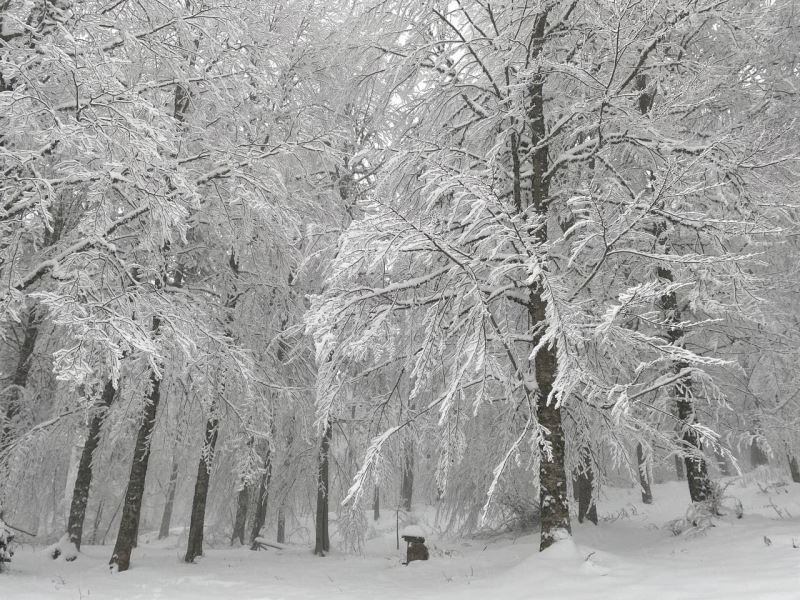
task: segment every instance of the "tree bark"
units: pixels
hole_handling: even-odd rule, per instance
[[[692,502],[701,502],[707,500],[711,495],[711,483],[708,475],[706,462],[702,455],[702,444],[699,435],[692,426],[697,422],[690,390],[690,381],[676,385],[679,397],[677,404],[679,418],[684,425],[682,440],[686,453],[684,457],[685,470]],[[680,362],[675,369],[680,370],[688,366]]]
[[[580,524],[586,519],[597,525],[598,523],[597,511],[594,499],[594,475],[590,457],[588,452],[581,452],[581,466],[574,481],[575,495],[578,502],[578,510],[577,517]]]
[[[800,483],[800,467],[797,457],[792,455],[787,455],[789,463],[790,470],[792,481],[796,483]]]
[[[195,487],[194,491],[186,555],[183,562],[191,563],[203,553],[203,542],[205,513],[211,469],[213,462],[215,448],[218,435],[218,419],[211,417],[206,421],[204,448],[199,462]]]
[[[167,489],[166,499],[159,530],[158,538],[159,540],[167,538],[170,533],[172,515],[179,471],[179,465],[176,452],[173,450],[171,469]]]
[[[687,376],[684,380],[677,383],[674,388],[677,398],[677,417],[683,429],[681,436],[681,443],[683,450],[685,471],[692,502],[701,502],[709,498],[711,493],[711,482],[708,475],[706,462],[702,455],[702,443],[697,431],[692,427],[697,421],[691,387],[691,376]],[[680,312],[675,291],[660,298],[660,307],[666,314],[670,324],[667,331],[667,338],[671,345],[681,345],[685,331],[678,324],[680,320]],[[670,282],[674,280],[671,270],[658,266],[657,271],[658,276]],[[677,360],[674,364],[674,371],[678,373],[689,368],[689,364]]]
[[[11,388],[6,395],[3,417],[2,428],[0,432],[0,451],[4,450],[11,443],[14,421],[21,409],[21,404],[32,364],[32,358],[41,323],[38,307],[34,306],[28,312],[28,316],[24,326],[23,337],[13,375],[11,379]]]
[[[332,426],[328,424],[323,434],[320,446],[318,465],[318,480],[315,535],[315,555],[324,556],[330,550],[330,544],[328,527],[329,523],[328,513],[329,467],[329,452],[332,433]]]
[[[240,545],[244,544],[247,515],[250,498],[250,485],[245,483],[237,495],[237,505],[233,530],[231,538],[231,546],[238,540]]]
[[[125,496],[122,515],[115,545],[109,564],[120,572],[129,569],[132,550],[136,545],[142,501],[144,492],[146,475],[150,453],[150,440],[155,424],[155,419],[160,397],[160,381],[151,372],[151,390],[145,403],[143,419],[138,432],[130,474]],[[157,322],[153,329],[159,328]]]
[[[565,458],[565,445],[561,409],[550,396],[557,371],[557,354],[555,345],[551,344],[539,349],[534,358],[533,368],[538,391],[536,410],[538,422],[543,434],[540,463],[540,508],[541,526],[540,551],[545,550],[563,536],[571,534]],[[544,75],[536,73],[526,88],[528,98],[524,128],[529,134],[529,139],[515,143],[516,135],[512,139],[511,153],[513,174],[513,195],[516,212],[520,214],[532,208],[535,214],[545,218],[550,210],[550,180],[547,174],[549,163],[544,104]],[[534,333],[533,348],[542,340],[547,323],[546,302],[542,295],[539,281],[529,285],[529,326]],[[530,57],[534,62],[544,47],[549,8],[536,15],[531,34]],[[529,182],[530,202],[523,202],[524,186],[522,182],[523,174],[520,156],[530,156]],[[534,235],[539,243],[547,242],[547,225],[537,228]]]
[[[648,463],[646,459],[643,447],[641,443],[637,443],[636,451],[637,459],[638,474],[640,485],[641,496],[643,504],[652,504],[653,499],[652,494],[650,476],[650,471]]]
[[[380,518],[380,488],[376,485],[374,489],[373,500],[373,519],[377,522]]]
[[[116,391],[110,379],[105,384],[99,403],[91,420],[87,438],[83,448],[74,485],[67,528],[69,540],[79,551],[81,546],[84,523],[93,474],[92,465],[92,459],[95,451],[99,444],[102,425],[108,410],[113,401]]]
[[[561,408],[554,405],[554,400],[549,398],[555,380],[557,365],[556,348],[551,346],[542,348],[537,353],[534,360],[535,375],[539,393],[537,404],[537,418],[540,425],[545,430],[544,443],[548,445],[542,447],[540,463],[540,518],[541,524],[540,551],[545,550],[565,535],[571,535],[565,459],[565,441],[562,423]],[[532,320],[534,324],[545,324],[545,304],[536,293],[532,301]],[[536,337],[541,338],[541,328]]]
[[[259,486],[250,538],[250,545],[253,550],[257,549],[256,539],[260,536],[262,530],[266,519],[266,515],[268,504],[268,491],[271,478],[272,465],[271,464],[271,448],[267,446],[264,458],[264,472],[261,477]]]
[[[277,520],[277,532],[276,541],[279,543],[285,543],[285,514],[283,506],[281,506],[278,511]]]

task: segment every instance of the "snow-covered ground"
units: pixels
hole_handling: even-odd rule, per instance
[[[429,537],[431,560],[403,566],[389,526],[395,515],[386,515],[384,534],[369,541],[363,557],[335,553],[325,558],[313,557],[307,547],[253,552],[246,549],[210,549],[196,566],[181,563],[184,548],[175,544],[142,543],[134,553],[131,571],[111,574],[106,566],[111,547],[88,546],[76,562],[52,561],[39,549],[18,546],[13,561],[0,576],[0,596],[3,600],[96,599],[238,600],[319,599],[367,600],[395,598],[473,600],[532,598],[642,600],[693,599],[797,600],[800,596],[800,484],[770,485],[752,475],[730,485],[727,493],[743,502],[744,516],[740,521],[733,516],[715,521],[715,526],[699,534],[674,536],[665,524],[683,514],[689,500],[684,483],[673,482],[654,486],[654,505],[642,506],[637,489],[607,489],[599,507],[600,526],[574,525],[574,541],[562,542],[540,555],[537,535],[483,539],[452,539]]]

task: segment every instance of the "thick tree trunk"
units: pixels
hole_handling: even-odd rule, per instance
[[[653,499],[652,495],[649,464],[646,459],[643,447],[641,443],[637,443],[636,451],[638,472],[642,502],[645,504],[652,504]]]
[[[203,554],[203,543],[205,512],[211,470],[218,433],[218,419],[213,417],[208,419],[206,423],[204,448],[199,462],[195,487],[194,491],[187,548],[184,562],[190,563]]]
[[[541,526],[540,551],[545,550],[562,537],[571,533],[566,481],[564,441],[560,409],[546,402],[547,394],[540,383],[541,397],[537,409],[537,415],[540,425],[548,430],[545,439],[551,445],[549,454],[543,449],[540,465],[540,512]]]
[[[792,455],[787,455],[788,460],[789,464],[792,481],[796,483],[800,483],[800,467],[797,457]]]
[[[329,474],[329,452],[332,433],[332,426],[328,424],[322,437],[320,448],[318,463],[318,480],[315,535],[315,546],[314,553],[320,556],[324,556],[330,550],[330,544],[328,526],[328,514],[329,510],[328,506]]]
[[[562,425],[561,408],[554,405],[554,400],[549,398],[556,375],[557,363],[556,349],[552,347],[544,347],[537,352],[534,362],[536,381],[538,385],[537,418],[540,426],[546,430],[544,441],[547,445],[542,447],[540,462],[540,518],[541,524],[540,551],[544,550],[563,537],[571,534],[565,458],[565,440]],[[532,319],[534,323],[545,323],[545,304],[537,294],[532,300]]]
[[[245,483],[237,495],[237,505],[233,530],[231,538],[231,545],[234,545],[237,539],[240,545],[244,544],[248,507],[250,500],[250,485]]]
[[[151,373],[151,390],[145,403],[143,419],[138,432],[129,479],[124,501],[123,510],[116,542],[109,564],[121,572],[129,568],[132,549],[136,546],[140,515],[150,451],[150,440],[155,424],[155,419],[160,396],[160,381]]]
[[[684,465],[691,498],[693,502],[704,501],[710,497],[712,486],[708,475],[706,462],[702,455],[702,443],[697,431],[692,427],[697,421],[691,389],[691,377],[687,376],[675,385],[677,416],[683,430],[681,436],[681,443],[684,453]],[[680,320],[680,312],[675,291],[660,297],[660,308],[666,313],[670,326],[667,331],[667,338],[670,343],[677,346],[682,345],[685,331],[678,324]],[[658,267],[657,272],[658,276],[670,282],[674,281],[673,274],[669,269]],[[677,374],[689,368],[687,363],[677,361],[674,365],[674,370]]]
[[[179,470],[179,464],[177,458],[177,454],[174,450],[173,453],[170,476],[168,483],[165,504],[160,524],[158,538],[159,540],[167,538],[170,534],[171,522],[177,485]]]
[[[412,509],[413,485],[414,481],[414,456],[413,449],[410,443],[406,443],[403,450],[404,454],[402,475],[401,488],[401,508],[409,513]]]
[[[93,474],[92,465],[92,459],[100,440],[101,429],[108,409],[112,404],[116,391],[110,379],[105,385],[98,406],[91,420],[87,438],[82,451],[73,490],[67,529],[69,540],[79,551],[81,544],[86,511]]]
[[[262,530],[265,522],[268,504],[268,492],[271,479],[272,464],[271,463],[271,448],[267,446],[264,458],[264,473],[262,474],[259,486],[250,538],[250,545],[253,550],[257,549],[256,539],[260,536]]]
[[[373,502],[373,519],[377,522],[380,518],[380,491],[379,486],[376,485],[374,489]]]
[[[687,452],[684,458],[685,470],[692,502],[699,502],[707,500],[711,494],[711,483],[708,475],[706,462],[702,455],[702,445],[699,434],[690,426],[697,422],[688,381],[677,386],[679,398],[677,405],[679,418],[685,426],[682,438],[683,445]],[[676,367],[680,370],[687,366],[680,364]]]

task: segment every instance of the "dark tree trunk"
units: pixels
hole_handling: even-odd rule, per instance
[[[240,545],[244,545],[245,532],[247,517],[248,507],[250,499],[250,485],[245,483],[237,495],[237,505],[232,536],[231,537],[231,546],[238,540]]]
[[[159,540],[167,538],[170,533],[172,515],[179,471],[179,465],[176,452],[174,450],[173,455],[170,474],[167,489],[166,499],[159,530],[158,538]]]
[[[105,385],[97,408],[91,420],[87,438],[83,448],[75,481],[70,510],[67,529],[69,540],[79,551],[81,544],[86,511],[93,474],[92,467],[92,460],[94,452],[99,444],[101,429],[107,410],[112,404],[116,391],[110,379]]]
[[[203,542],[205,513],[211,469],[213,462],[214,452],[218,434],[218,419],[212,417],[207,420],[205,431],[205,441],[202,455],[198,464],[196,483],[194,491],[187,549],[184,561],[190,563],[203,554]]]
[[[800,483],[800,466],[796,457],[792,455],[787,456],[789,463],[790,471],[793,483]]]
[[[151,390],[145,403],[143,419],[138,432],[130,474],[125,496],[122,515],[115,545],[109,564],[116,567],[120,572],[129,569],[132,550],[136,545],[140,515],[150,451],[150,440],[155,424],[155,419],[160,396],[160,381],[151,373]]]
[[[260,536],[262,530],[265,522],[268,504],[268,492],[271,479],[271,473],[272,469],[271,460],[271,448],[267,446],[264,458],[264,472],[261,477],[259,486],[250,538],[250,545],[253,550],[257,549],[256,539]]]
[[[404,446],[404,454],[402,475],[401,488],[401,507],[409,513],[412,509],[413,485],[414,481],[414,454],[412,445],[407,442]]]
[[[281,506],[278,511],[277,520],[277,534],[276,541],[279,543],[285,543],[285,514],[283,506]]]
[[[330,544],[328,526],[328,514],[329,510],[328,506],[329,472],[329,452],[332,433],[332,427],[328,423],[321,440],[318,464],[318,485],[315,534],[315,546],[314,553],[320,556],[324,556],[330,550]]]
[[[541,348],[537,353],[534,360],[535,375],[539,390],[539,396],[537,402],[537,418],[540,425],[547,430],[545,441],[549,443],[549,453],[544,446],[541,451],[540,468],[540,519],[541,523],[540,552],[548,548],[565,534],[571,534],[565,458],[565,441],[560,407],[556,407],[553,400],[549,398],[556,375],[557,365],[556,349],[552,346]],[[545,304],[537,293],[533,295],[531,307],[531,316],[534,324],[545,323]],[[536,337],[540,338],[542,334],[540,329]]]
[[[702,455],[702,444],[699,435],[691,425],[697,422],[690,390],[690,381],[676,386],[679,396],[677,404],[679,418],[684,425],[682,440],[686,453],[684,457],[685,470],[692,502],[701,502],[707,500],[711,494],[711,483],[708,475],[706,462]],[[679,363],[678,370],[683,369],[687,366]]]
[[[12,432],[15,420],[21,410],[24,392],[32,363],[32,359],[41,321],[36,305],[29,310],[23,333],[22,340],[14,372],[11,379],[11,388],[5,395],[4,401],[2,430],[0,430],[0,452],[12,442]]]
[[[374,489],[373,502],[373,519],[376,521],[380,519],[380,491],[379,486],[376,485]]]
[[[538,422],[549,431],[545,438],[551,445],[550,457],[546,456],[543,449],[540,465],[540,510],[541,528],[540,551],[547,549],[564,533],[571,534],[566,481],[564,439],[560,409],[545,401],[549,391],[544,390],[540,379],[539,383],[541,394],[537,409]],[[537,364],[541,355],[550,351],[540,350],[537,356]]]
[[[548,345],[539,349],[535,356],[533,367],[538,393],[536,404],[537,420],[546,431],[540,454],[540,511],[541,527],[540,550],[545,550],[562,536],[571,534],[565,458],[565,445],[561,410],[550,397],[558,365],[555,345]],[[530,137],[517,145],[512,141],[513,195],[516,212],[531,211],[546,220],[550,207],[549,178],[547,174],[549,163],[545,114],[544,75],[535,75],[526,88],[527,102],[525,128]],[[529,325],[534,334],[533,348],[541,341],[547,323],[546,302],[542,297],[539,281],[530,284]],[[543,47],[546,36],[548,9],[537,14],[532,27],[530,57],[535,61]],[[534,235],[541,244],[547,241],[547,226],[540,226]],[[520,156],[530,156],[530,165],[522,169]],[[522,184],[523,173],[529,171],[527,186]],[[529,191],[529,203],[523,200],[526,186]]]
[[[682,427],[681,442],[684,453],[684,466],[691,498],[693,502],[701,502],[709,498],[711,493],[711,482],[708,475],[706,462],[702,455],[702,443],[697,431],[692,427],[697,421],[691,387],[691,376],[687,375],[683,380],[678,382],[674,387],[677,398],[677,417]],[[660,307],[666,314],[670,325],[667,331],[667,338],[670,343],[677,346],[681,344],[684,337],[684,331],[678,324],[680,320],[680,312],[675,291],[660,297]],[[657,267],[658,276],[670,282],[675,281],[669,268]],[[674,372],[679,373],[689,368],[689,364],[678,360],[674,365]]]
[[[586,519],[597,525],[598,523],[597,511],[594,499],[594,475],[590,457],[588,452],[581,452],[581,467],[578,471],[573,484],[575,489],[574,491],[578,504],[578,512],[577,517],[580,524]]]
[[[638,472],[642,502],[645,504],[652,504],[653,499],[652,494],[650,478],[650,472],[648,463],[646,459],[643,447],[641,443],[637,443],[636,449]]]

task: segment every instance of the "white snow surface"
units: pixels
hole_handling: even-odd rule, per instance
[[[421,537],[424,538],[426,534],[420,525],[409,525],[403,528],[400,533],[401,536]]]
[[[537,534],[452,539],[438,533],[432,511],[417,505],[417,514],[425,524],[431,559],[401,566],[405,544],[397,552],[392,514],[387,513],[375,529],[379,535],[368,541],[364,557],[334,552],[323,558],[313,556],[307,546],[255,552],[244,548],[209,548],[198,564],[184,564],[181,559],[185,549],[176,545],[175,536],[164,542],[141,543],[133,554],[131,571],[111,574],[106,566],[112,546],[85,546],[76,562],[53,561],[39,548],[18,544],[13,560],[0,575],[0,597],[4,600],[96,599],[237,600],[426,599],[471,600],[554,598],[563,599],[668,600],[795,600],[800,597],[800,484],[767,485],[752,478],[745,484],[737,480],[727,492],[743,501],[744,517],[739,520],[732,516],[716,519],[715,526],[699,534],[674,536],[665,523],[684,515],[689,502],[685,481],[654,485],[654,505],[642,505],[638,489],[606,489],[599,503],[600,526],[574,523],[574,536],[539,554]]]

